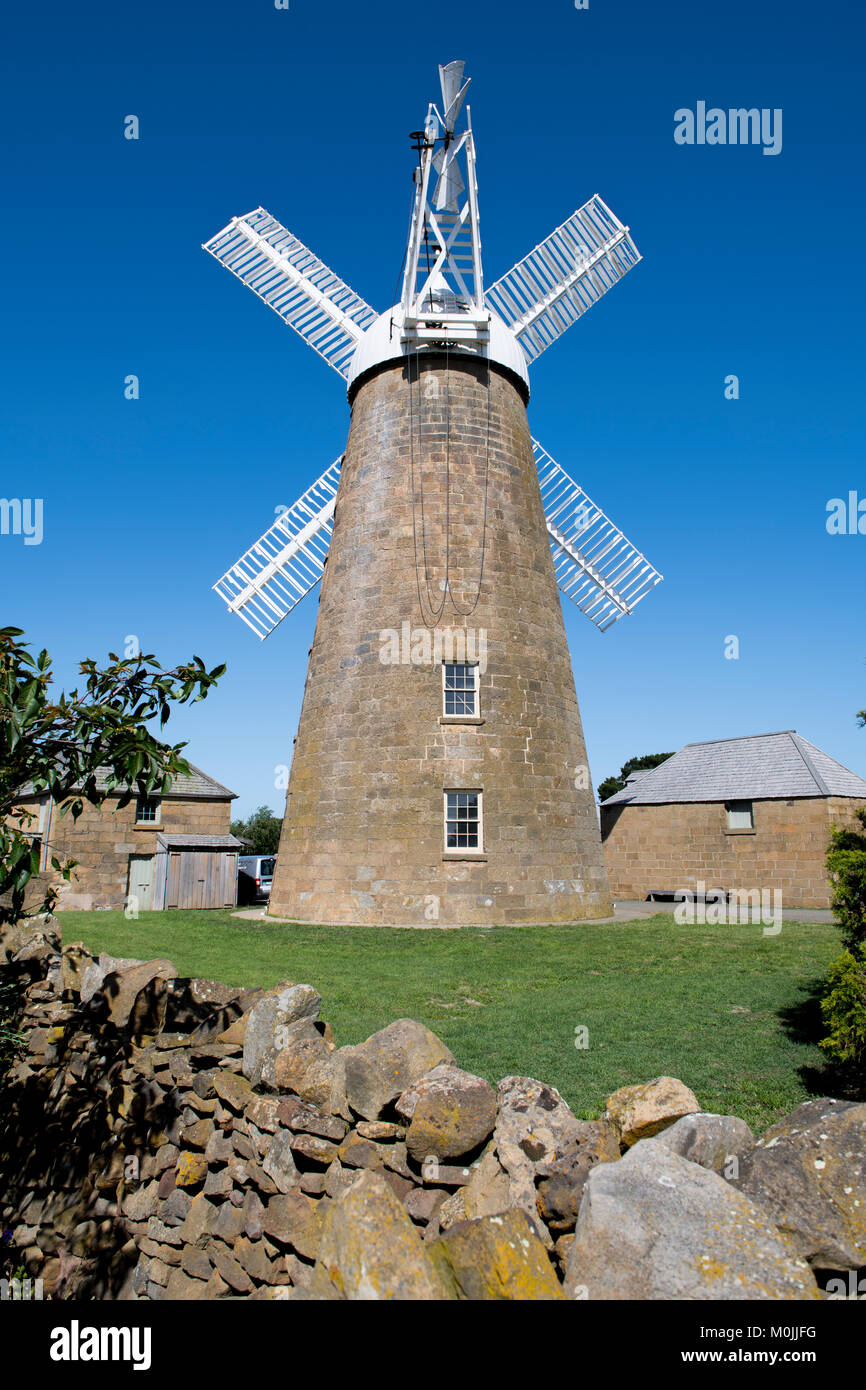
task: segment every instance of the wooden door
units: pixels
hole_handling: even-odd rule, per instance
[[[154,861],[153,856],[143,855],[131,855],[129,859],[128,894],[128,900],[134,900],[137,905],[139,911],[151,910],[153,899],[153,873]]]
[[[210,853],[198,851],[191,856],[191,893],[194,900],[192,905],[199,910],[210,906],[209,897],[209,868],[211,857]]]

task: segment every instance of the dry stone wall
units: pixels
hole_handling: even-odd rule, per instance
[[[56,919],[14,927],[0,944],[4,976],[17,986],[26,1045],[3,1080],[0,1131],[5,1272],[41,1280],[45,1296],[106,1299],[479,1300],[645,1299],[816,1299],[830,1271],[857,1270],[866,1263],[866,1105],[828,1100],[807,1103],[757,1141],[737,1117],[703,1114],[693,1093],[676,1078],[663,1077],[613,1093],[600,1120],[578,1121],[553,1086],[514,1075],[494,1086],[460,1068],[446,1045],[416,1020],[399,1019],[357,1046],[337,1047],[314,987],[300,982],[251,991],[179,976],[169,960],[120,960],[62,943]]]

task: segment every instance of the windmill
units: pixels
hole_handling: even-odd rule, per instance
[[[263,640],[321,580],[319,609],[291,773],[270,913],[306,921],[409,924],[579,921],[608,911],[609,894],[573,676],[557,587],[602,631],[632,611],[662,576],[529,433],[529,366],[641,259],[628,230],[596,194],[492,286],[484,288],[474,144],[463,61],[440,66],[441,106],[430,103],[423,129],[413,132],[414,198],[400,301],[380,315],[262,207],[233,220],[204,247],[294,329],[346,381],[352,419],[346,450],[213,586],[229,607]]]

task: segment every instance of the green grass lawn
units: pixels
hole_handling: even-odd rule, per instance
[[[495,1081],[508,1074],[528,1074],[556,1086],[581,1118],[599,1115],[605,1096],[618,1087],[668,1073],[689,1084],[706,1110],[737,1114],[760,1130],[822,1088],[813,987],[840,949],[839,929],[829,924],[785,923],[779,936],[763,937],[760,925],[677,926],[670,914],[606,926],[443,930],[408,930],[272,925],[234,918],[228,911],[165,911],[126,921],[120,912],[63,912],[64,941],[83,940],[92,950],[142,958],[169,956],[181,974],[217,979],[230,984],[268,986],[285,979],[313,984],[323,996],[323,1016],[331,1022],[339,1044],[355,1043],[400,1016],[421,1020],[448,1044],[460,1065]],[[588,1049],[575,1047],[575,1029],[588,1027]]]

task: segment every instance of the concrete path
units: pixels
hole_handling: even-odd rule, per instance
[[[614,903],[614,916],[597,919],[589,919],[580,925],[606,925],[649,918],[661,914],[673,914],[679,904],[641,901],[624,901]],[[793,909],[783,911],[781,920],[795,922],[831,923],[835,920],[832,912],[823,910],[802,910]],[[267,921],[274,924],[287,924],[293,920],[266,916],[266,906],[234,910],[232,916],[247,920]],[[414,930],[461,929],[454,924],[438,923],[426,923],[404,929]],[[760,913],[746,916],[744,911],[741,917],[742,922],[761,921]]]
[[[659,913],[674,913],[679,904],[670,902],[624,901],[614,904],[615,919],[619,921],[632,920],[653,916]],[[835,919],[833,913],[828,910],[784,909],[781,914],[783,920],[795,922],[809,922],[832,923]],[[760,919],[760,913],[755,914],[756,921]]]

